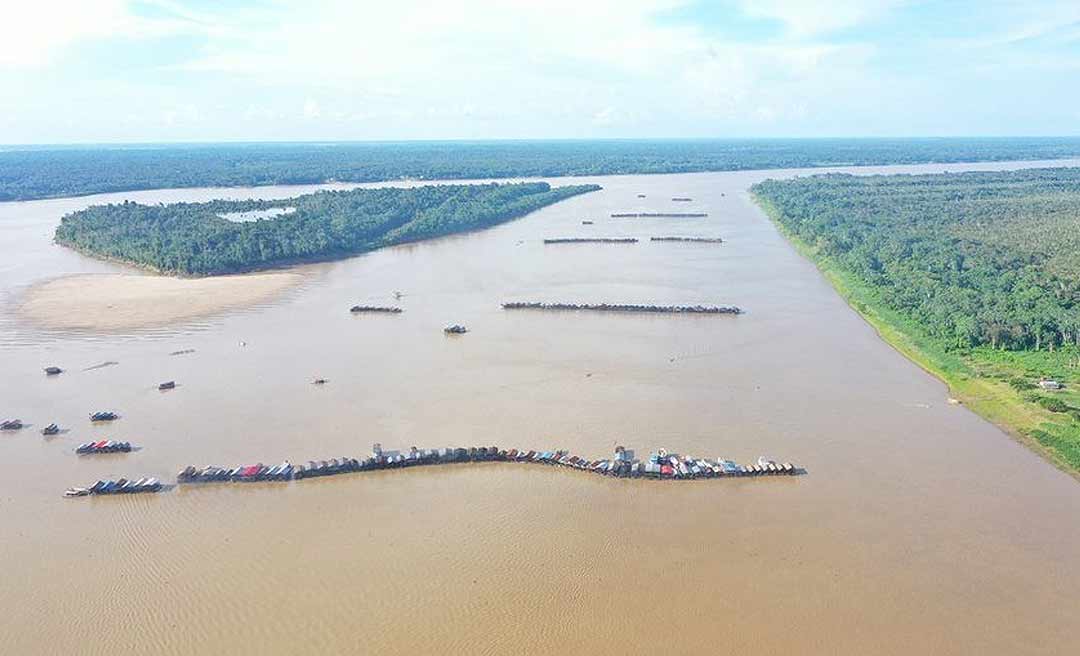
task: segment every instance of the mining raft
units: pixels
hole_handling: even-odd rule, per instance
[[[65,497],[79,497],[95,495],[130,494],[137,493],[160,492],[164,487],[158,479],[151,477],[146,477],[135,480],[130,480],[123,478],[115,480],[100,480],[89,487],[71,487],[63,493]]]
[[[308,461],[306,465],[292,465],[288,460],[279,465],[254,464],[229,467],[208,466],[200,468],[189,466],[177,473],[177,483],[184,484],[230,482],[288,481],[366,471],[455,463],[510,462],[555,465],[620,478],[668,479],[679,480],[732,477],[745,477],[800,474],[805,472],[789,463],[779,463],[762,455],[754,464],[744,465],[722,458],[714,460],[679,455],[660,448],[645,461],[635,460],[633,451],[617,445],[611,459],[591,459],[571,454],[563,450],[538,450],[501,449],[496,446],[456,447],[441,449],[420,449],[414,446],[406,453],[384,450],[380,443],[375,443],[370,456],[362,458],[345,457],[328,460]]]
[[[122,442],[110,440],[102,440],[102,441],[82,443],[75,450],[77,454],[82,455],[117,453],[126,453],[131,451],[133,446],[128,442]]]

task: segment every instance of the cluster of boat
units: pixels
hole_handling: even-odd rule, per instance
[[[123,478],[115,480],[100,480],[89,487],[71,487],[63,493],[65,497],[78,497],[96,495],[125,494],[153,492],[158,492],[163,489],[163,485],[157,478],[147,477],[136,480],[130,480]]]
[[[703,218],[709,215],[706,213],[613,213],[609,216],[613,218]]]
[[[395,314],[404,312],[401,308],[398,307],[386,306],[353,305],[350,309],[350,313],[390,313]]]
[[[210,466],[200,469],[190,466],[178,473],[177,478],[178,483],[224,482],[234,481],[245,482],[284,480],[291,480],[296,478],[297,468],[286,462],[278,466],[266,466],[261,464],[226,468]]]
[[[468,332],[467,328],[465,326],[458,324],[454,324],[448,326],[444,328],[444,333],[449,334],[464,334]]]
[[[563,244],[586,243],[637,243],[639,239],[633,238],[547,238],[543,240],[543,244]]]
[[[741,314],[742,310],[736,306],[705,306],[701,305],[685,306],[671,306],[628,304],[611,304],[605,303],[595,304],[526,302],[507,302],[502,304],[503,308],[508,310],[523,309],[574,311],[627,312],[664,313],[713,314]]]
[[[305,465],[293,465],[287,461],[275,466],[261,464],[238,466],[230,468],[211,466],[200,468],[189,466],[178,473],[176,482],[184,484],[223,482],[289,481],[348,473],[426,465],[478,462],[508,462],[548,464],[622,478],[687,479],[801,474],[802,470],[789,463],[780,463],[762,456],[754,464],[744,465],[725,459],[710,460],[674,454],[660,448],[645,461],[635,459],[632,452],[617,446],[612,459],[590,459],[571,454],[566,450],[547,451],[500,449],[496,446],[423,450],[413,447],[406,453],[382,450],[381,445],[375,443],[371,456],[364,458],[337,458],[327,461],[310,461]]]
[[[706,237],[688,237],[667,236],[663,237],[651,237],[650,240],[654,242],[688,242],[711,243],[723,243],[723,239],[718,237],[714,238]]]
[[[25,424],[19,419],[11,419],[9,420],[0,421],[0,430],[11,431],[15,430],[19,430],[25,427]]]
[[[98,411],[90,414],[90,421],[95,422],[111,421],[119,418],[119,415],[111,411]]]
[[[90,454],[121,453],[126,453],[131,451],[132,447],[130,443],[110,440],[102,440],[102,441],[82,443],[76,449],[76,453],[81,455]]]

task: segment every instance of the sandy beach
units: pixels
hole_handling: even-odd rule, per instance
[[[52,329],[114,330],[148,327],[209,316],[227,310],[267,301],[299,283],[304,276],[296,273],[277,272],[271,273],[192,279],[182,279],[152,275],[114,274],[92,274],[61,277],[30,287],[20,307],[21,316],[37,325]]]

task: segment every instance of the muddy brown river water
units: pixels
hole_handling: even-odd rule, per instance
[[[0,436],[0,652],[14,654],[364,653],[535,654],[557,653],[1076,654],[1080,599],[1080,485],[966,409],[948,405],[944,386],[885,345],[754,207],[745,191],[752,182],[797,171],[598,177],[604,191],[575,198],[496,228],[299,268],[305,282],[269,303],[177,325],[106,333],[48,330],[27,325],[15,310],[28,285],[65,274],[125,271],[53,245],[50,237],[61,215],[86,205],[125,198],[145,202],[295,195],[297,188],[150,191],[0,205],[0,414],[33,423],[30,429]],[[805,477],[664,483],[607,479],[566,470],[493,463],[360,474],[282,484],[188,486],[158,494],[63,500],[64,488],[112,476],[172,478],[183,465],[295,462],[366,454],[375,440],[390,448],[483,444],[562,448],[599,458],[620,442],[644,455],[654,447],[749,462],[762,453],[805,466]],[[502,300],[740,305],[742,317],[504,312]],[[129,440],[143,449],[126,455],[77,458],[73,446],[93,438]],[[638,237],[637,245],[542,245],[543,237]],[[673,210],[709,212],[705,219],[611,219],[609,213]],[[349,315],[350,304],[393,304],[392,291],[402,290],[402,315]],[[648,242],[659,235],[724,237],[725,244]],[[86,414],[103,408],[123,414],[112,426],[91,427]],[[935,171],[1022,165],[892,167],[860,171]],[[54,420],[71,431],[47,440],[37,430]],[[442,335],[447,323],[464,323],[471,331],[458,339]],[[51,379],[41,371],[53,363],[68,371]],[[155,385],[172,378],[178,388],[162,394]]]

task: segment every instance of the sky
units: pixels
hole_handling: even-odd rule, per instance
[[[215,0],[0,0],[0,143],[604,138],[1080,135],[1080,0],[815,0],[382,0]]]

